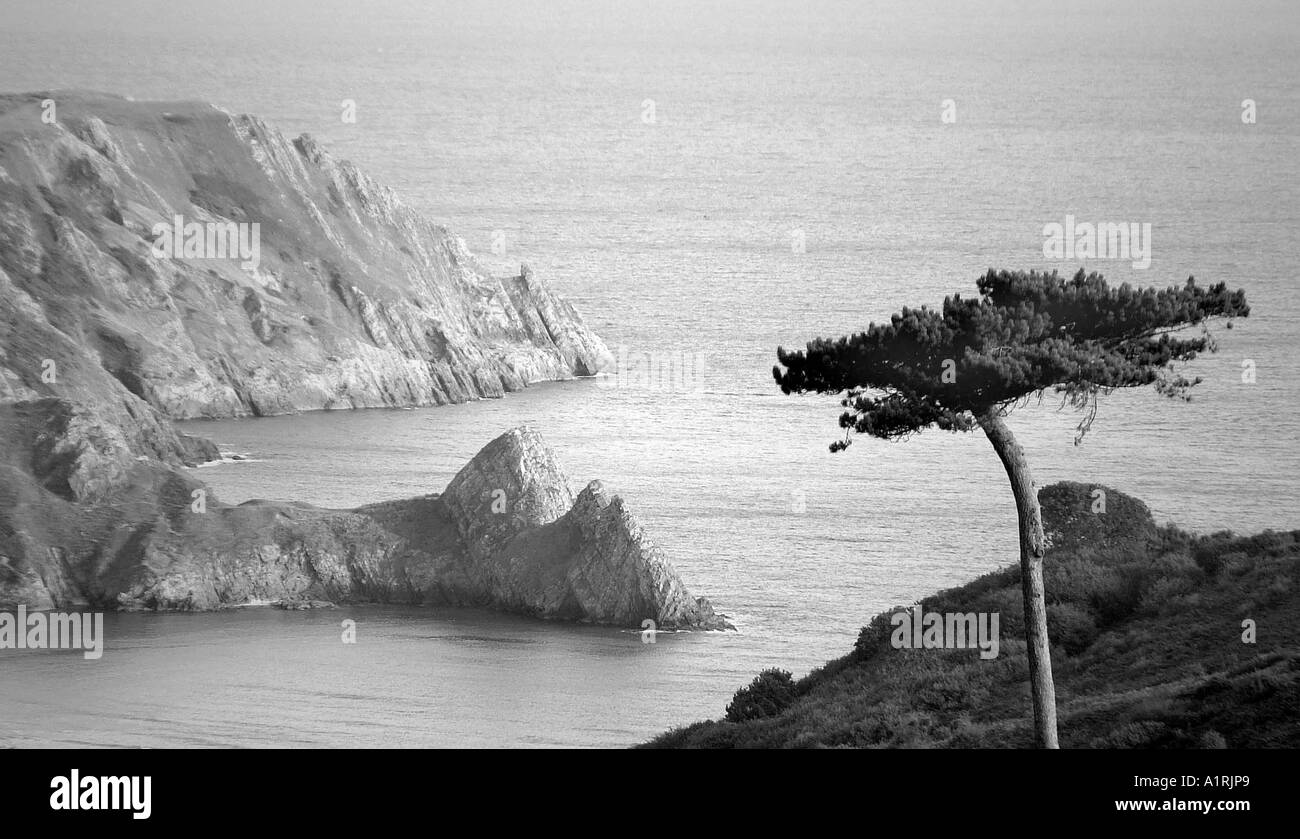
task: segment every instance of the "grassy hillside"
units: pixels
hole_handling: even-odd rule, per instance
[[[1171,527],[1157,528],[1144,504],[1113,489],[1061,482],[1040,491],[1046,527],[1053,544],[1044,567],[1062,746],[1066,748],[1245,748],[1300,747],[1300,530],[1239,537],[1227,532],[1199,537]],[[924,611],[1000,613],[1000,655],[981,661],[978,650],[894,649],[890,643],[892,609],[871,620],[850,653],[795,681],[781,671],[766,671],[735,695],[724,720],[698,723],[658,736],[650,747],[1032,747],[1033,735],[1018,566],[981,577],[966,585],[923,598]],[[1256,644],[1243,643],[1243,620],[1255,621]],[[1105,490],[1106,512],[1093,512],[1095,488]]]

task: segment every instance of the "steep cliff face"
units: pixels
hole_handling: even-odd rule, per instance
[[[129,405],[131,395],[172,418],[217,417],[328,408],[433,405],[504,394],[536,381],[592,374],[609,363],[608,350],[567,303],[557,298],[525,267],[516,277],[491,277],[455,236],[412,211],[393,194],[344,161],[337,161],[306,136],[291,141],[255,117],[231,115],[207,104],[135,102],[105,95],[62,93],[0,96],[0,401],[46,397]],[[182,447],[164,441],[161,454],[179,457]]]
[[[78,497],[69,484],[67,462],[44,454],[51,444],[77,450],[86,441],[80,426],[66,430],[64,402],[48,401],[0,407],[0,423],[36,429],[0,453],[0,607],[64,608],[78,605],[130,609],[210,609],[268,601],[386,602],[488,607],[541,617],[635,627],[648,617],[660,628],[724,629],[730,626],[703,598],[693,598],[617,497],[610,499],[595,482],[575,500],[552,451],[532,429],[518,428],[497,438],[459,472],[444,493],[339,512],[297,504],[256,501],[234,506],[221,503],[188,473],[149,459],[107,463],[124,474],[104,490]]]

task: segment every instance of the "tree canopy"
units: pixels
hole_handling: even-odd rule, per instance
[[[866,331],[844,337],[811,341],[804,350],[788,352],[779,347],[774,376],[783,392],[845,393],[840,424],[847,436],[831,445],[831,451],[843,450],[854,432],[887,439],[902,437],[931,426],[953,431],[972,430],[979,415],[1051,388],[1073,406],[1092,411],[1080,426],[1076,444],[1092,422],[1098,394],[1121,388],[1154,384],[1163,395],[1188,399],[1188,390],[1200,381],[1174,373],[1172,365],[1216,348],[1205,322],[1213,317],[1248,317],[1244,290],[1229,291],[1224,283],[1202,288],[1190,276],[1185,285],[1163,289],[1133,287],[1127,283],[1112,289],[1101,275],[1081,270],[1068,281],[1052,273],[990,270],[977,281],[978,297],[953,295],[944,299],[942,310],[904,308],[887,323],[871,323]],[[1199,335],[1174,334],[1197,324],[1203,327]]]

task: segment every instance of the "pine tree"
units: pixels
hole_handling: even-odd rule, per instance
[[[1036,488],[1022,449],[1004,420],[1013,407],[1051,390],[1083,414],[1074,441],[1078,446],[1096,416],[1098,397],[1116,389],[1152,385],[1163,395],[1190,401],[1190,389],[1202,380],[1186,378],[1174,367],[1218,348],[1208,329],[1209,319],[1249,316],[1244,291],[1229,292],[1223,282],[1205,289],[1190,278],[1182,288],[1110,288],[1100,274],[1079,272],[1068,281],[1053,273],[989,271],[977,281],[978,298],[947,297],[941,310],[905,308],[887,323],[869,325],[865,332],[835,339],[818,339],[799,352],[778,348],[774,377],[785,394],[809,392],[842,394],[844,438],[830,444],[832,453],[847,448],[854,433],[895,440],[931,427],[957,432],[983,429],[1009,476],[1019,520],[1020,564],[1036,735],[1040,747],[1058,748],[1055,699],[1048,640],[1042,568],[1046,546]],[[1186,328],[1201,325],[1200,334],[1187,334]]]

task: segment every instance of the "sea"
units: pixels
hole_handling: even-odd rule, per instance
[[[354,606],[292,613],[264,607],[214,614],[108,614],[103,658],[67,651],[0,651],[0,746],[623,747],[724,711],[731,694],[766,667],[801,675],[846,652],[872,615],[1017,561],[1015,511],[1003,468],[983,435],[929,431],[897,443],[861,439],[839,454],[836,398],[782,395],[771,378],[777,348],[861,330],[905,306],[939,306],[990,268],[1100,271],[1112,282],[1162,286],[1224,281],[1247,290],[1252,316],[1214,329],[1219,348],[1187,368],[1204,379],[1188,404],[1142,389],[1105,396],[1091,432],[1075,446],[1076,414],[1050,395],[1011,414],[1039,485],[1066,479],[1111,487],[1145,500],[1158,520],[1202,532],[1300,528],[1300,176],[1300,5],[1279,2],[920,2],[647,0],[516,3],[436,0],[120,0],[110,3],[0,1],[0,90],[91,88],[143,99],[200,100],[259,115],[292,136],[308,132],[456,232],[495,271],[531,266],[635,369],[678,372],[541,383],[507,397],[433,409],[355,411],[184,423],[185,432],[211,437],[231,459],[198,470],[221,500],[294,499],[335,509],[438,491],[486,442],[515,425],[532,425],[554,448],[576,491],[594,477],[621,496],[692,589],[734,620],[735,633],[660,633],[648,644],[638,632],[434,607]],[[1149,225],[1150,258],[1061,258],[1045,248],[1045,226],[1076,222]]]

